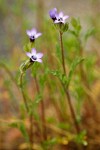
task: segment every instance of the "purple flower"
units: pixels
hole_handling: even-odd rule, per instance
[[[64,16],[63,13],[64,12],[57,13],[57,9],[55,8],[51,10],[50,9],[49,14],[51,18],[55,24],[60,23],[66,24],[64,23],[66,23],[66,19],[70,17],[68,15]]]
[[[54,22],[55,23],[61,23],[65,24],[66,23],[66,19],[70,17],[68,15],[64,16],[62,11],[61,13],[60,11],[60,13],[56,15],[56,19],[57,18]]]
[[[57,9],[55,8],[51,10],[50,9],[49,14],[50,16],[53,21],[54,21],[58,18],[56,18],[57,13]]]
[[[33,63],[34,62],[36,61],[42,63],[42,59],[41,58],[43,57],[43,53],[36,53],[36,49],[34,47],[31,52],[32,53],[28,52],[26,54],[30,59]]]
[[[37,30],[34,28],[30,29],[32,30],[27,30],[26,32],[30,39],[30,42],[34,42],[36,38],[37,38],[43,34],[41,33],[37,33]]]

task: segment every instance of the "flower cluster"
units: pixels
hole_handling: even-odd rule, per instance
[[[53,22],[56,24],[62,24],[60,23],[65,24],[66,23],[66,19],[70,18],[69,17],[68,15],[64,16],[63,12],[57,13],[57,9],[55,8],[49,11],[50,18],[54,21]]]
[[[31,52],[32,53],[28,52],[26,54],[30,59],[31,62],[35,62],[36,61],[42,63],[42,59],[41,58],[43,57],[43,53],[37,53],[35,48],[32,48]],[[36,38],[37,38],[43,34],[41,33],[37,33],[37,30],[34,28],[30,29],[32,30],[27,30],[26,32],[29,37],[30,41],[30,42],[34,42]]]
[[[61,27],[60,25],[60,30],[64,32],[65,30],[66,32],[68,28],[68,24],[66,23],[66,19],[70,17],[66,15],[65,17],[63,13],[64,12],[60,12],[58,13],[56,8],[53,8],[53,9],[49,11],[50,18],[53,20],[54,24],[62,25]],[[26,55],[30,58],[31,62],[35,62],[36,61],[42,63],[42,59],[41,58],[43,57],[43,53],[37,53],[35,48],[32,48],[31,52],[27,52]],[[32,42],[33,43],[38,37],[42,35],[43,34],[39,32],[39,34],[35,28],[30,29],[32,30],[27,30],[26,32],[30,40],[30,42]]]

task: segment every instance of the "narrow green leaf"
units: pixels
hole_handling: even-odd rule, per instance
[[[91,28],[89,29],[88,29],[84,36],[85,41],[91,36],[95,33],[95,28]]]
[[[67,79],[66,75],[62,74],[59,70],[54,70],[56,71],[50,71],[51,74],[59,78],[60,81],[65,85],[67,83]]]
[[[14,128],[18,128],[21,132],[26,141],[29,142],[29,137],[24,123],[20,121],[14,121],[8,124],[9,126]]]
[[[18,127],[26,141],[29,142],[29,137],[24,123],[22,122],[21,121],[18,125]]]
[[[76,58],[72,63],[71,67],[70,68],[70,69],[67,80],[67,88],[69,85],[75,70],[78,64],[79,64],[85,59],[83,58]]]
[[[74,29],[75,30],[71,32],[75,34],[74,35],[78,36],[81,30],[81,26],[79,18],[75,19],[77,18],[72,18],[71,21],[71,23]]]

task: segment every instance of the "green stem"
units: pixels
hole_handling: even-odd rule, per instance
[[[30,140],[30,150],[32,150],[34,145],[33,144],[34,140],[33,127],[33,122],[34,124],[33,120],[33,116],[34,115],[30,114],[30,136],[29,134]]]
[[[79,135],[80,131],[80,128],[78,123],[77,122],[76,116],[74,110],[73,106],[71,102],[71,98],[69,92],[69,88],[66,89],[64,85],[63,86],[64,90],[66,94],[69,106],[70,110],[74,123],[76,130]],[[63,34],[60,30],[60,41],[62,56],[62,63],[64,74],[66,75],[65,65],[64,56],[64,52],[63,45],[62,34]]]
[[[23,89],[23,77],[24,73],[21,73],[20,78],[19,78],[21,90],[23,98],[24,103],[25,105],[25,107],[27,111],[28,113],[29,111],[27,100]]]
[[[67,95],[68,102],[70,109],[71,113],[74,123],[77,133],[78,135],[80,132],[80,128],[77,122],[76,116],[73,108],[73,104],[72,106],[70,95],[68,90],[64,91],[66,92],[66,97]]]
[[[61,47],[62,59],[62,63],[64,74],[66,74],[65,64],[64,53],[63,43],[62,38],[62,32],[60,30],[60,43]]]
[[[40,105],[41,103],[41,115],[42,123],[43,135],[43,139],[46,140],[47,140],[47,130],[45,125],[46,123],[45,115],[45,111],[44,102],[42,98]],[[35,78],[35,82],[38,95],[39,93],[40,95],[40,91],[39,87],[36,76]]]
[[[27,101],[26,96],[23,89],[23,77],[24,73],[21,73],[20,78],[20,85],[23,98],[23,99],[25,106],[25,107],[27,111],[27,113],[29,113],[29,109]],[[31,113],[29,118],[30,120],[30,129],[29,133],[30,145],[30,150],[34,149],[33,148],[33,117]]]

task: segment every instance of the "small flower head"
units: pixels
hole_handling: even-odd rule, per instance
[[[26,32],[30,39],[30,42],[34,42],[36,38],[37,38],[43,34],[41,33],[37,33],[37,30],[34,28],[30,29],[32,30],[27,30]]]
[[[66,23],[66,19],[70,17],[66,15],[65,17],[63,14],[63,12],[57,13],[57,9],[55,8],[51,10],[50,9],[49,14],[54,23],[57,24],[57,23],[60,24],[65,24]]]
[[[34,47],[31,52],[32,53],[28,52],[26,54],[30,59],[33,63],[34,62],[36,61],[42,63],[42,59],[41,58],[43,57],[43,53],[36,53],[36,49]]]
[[[60,23],[65,24],[66,23],[66,19],[70,17],[66,15],[65,17],[63,14],[63,12],[60,12],[60,13],[56,15],[56,19],[57,18],[54,22],[55,23]]]

